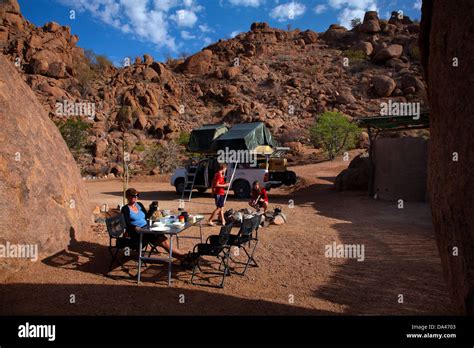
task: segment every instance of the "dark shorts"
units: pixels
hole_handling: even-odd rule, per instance
[[[225,195],[214,195],[215,203],[216,207],[220,208],[224,207],[224,205]]]

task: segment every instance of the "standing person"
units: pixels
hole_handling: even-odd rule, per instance
[[[261,187],[260,186],[259,181],[255,181],[252,186],[252,198],[250,202],[249,203],[250,206],[257,209],[263,208],[265,213],[268,208],[268,196],[265,188]]]
[[[208,222],[210,226],[215,226],[213,220],[217,214],[221,221],[222,225],[225,225],[225,221],[223,209],[224,205],[225,195],[225,188],[229,187],[230,183],[225,183],[225,178],[226,164],[222,163],[219,166],[219,171],[215,175],[213,179],[212,186],[212,191],[214,195],[215,202],[216,208],[212,213],[210,217]]]

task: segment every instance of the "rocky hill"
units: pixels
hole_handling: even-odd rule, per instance
[[[134,59],[129,66],[119,68],[96,62],[91,68],[91,58],[77,45],[79,38],[70,33],[70,28],[51,22],[37,28],[22,16],[16,0],[6,0],[0,6],[0,49],[18,68],[53,120],[62,120],[73,115],[81,115],[90,126],[87,139],[90,147],[76,159],[84,174],[94,175],[121,174],[121,152],[123,139],[127,142],[136,173],[146,168],[143,162],[147,147],[155,143],[165,144],[203,123],[226,122],[230,124],[241,122],[264,121],[282,143],[288,143],[296,149],[307,140],[307,130],[314,122],[317,115],[327,110],[338,110],[350,117],[379,115],[381,102],[386,100],[424,102],[426,97],[419,59],[418,42],[419,24],[413,22],[407,17],[399,18],[396,11],[389,20],[380,20],[376,12],[367,12],[362,24],[350,30],[333,24],[323,33],[297,29],[288,31],[272,28],[265,23],[253,23],[249,31],[228,40],[222,40],[183,60],[156,62],[148,55]]]

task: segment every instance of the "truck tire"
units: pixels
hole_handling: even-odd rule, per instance
[[[250,184],[245,180],[240,179],[242,180],[237,180],[232,186],[233,191],[236,198],[248,198],[250,197],[251,189]]]
[[[284,185],[289,186],[296,184],[297,180],[297,176],[295,172],[291,171],[287,171],[286,174],[286,176],[284,180]]]
[[[184,189],[185,183],[185,179],[183,178],[177,178],[175,181],[175,185],[176,193],[180,195],[181,195]]]

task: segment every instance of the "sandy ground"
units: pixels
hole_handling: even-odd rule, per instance
[[[144,271],[141,285],[126,276],[136,274],[136,257],[127,261],[124,268],[116,267],[112,273],[113,278],[103,277],[111,260],[107,250],[108,236],[104,232],[93,230],[88,239],[72,243],[68,249],[28,266],[25,271],[12,274],[0,288],[0,314],[155,314],[203,315],[210,314],[282,314],[305,315],[360,314],[452,314],[431,225],[429,205],[420,203],[406,203],[404,209],[398,209],[396,203],[370,199],[364,192],[336,192],[331,184],[337,174],[347,166],[347,162],[335,161],[292,168],[304,179],[294,190],[278,189],[270,191],[271,207],[280,204],[290,220],[288,224],[280,226],[270,226],[260,230],[260,242],[255,253],[259,268],[250,268],[245,276],[233,275],[227,279],[224,290],[190,285],[189,281],[191,274],[176,263],[173,269],[173,287],[168,287],[166,281],[166,266],[162,264],[151,265]],[[161,209],[177,209],[177,195],[166,179],[155,179],[132,181],[131,185],[141,192],[141,200],[147,206],[153,200],[159,200]],[[92,207],[106,203],[113,207],[121,202],[121,181],[87,182]],[[354,259],[325,257],[325,246],[334,243],[365,245],[365,259],[361,262]],[[213,209],[211,194],[196,194],[191,203],[186,203],[186,210],[193,214],[209,214]],[[246,206],[246,202],[231,198],[225,208],[241,208]],[[218,233],[219,227],[203,227],[204,236]],[[192,240],[184,240],[180,246],[188,251],[194,244]],[[187,235],[198,236],[199,228],[192,228]],[[289,199],[294,201],[294,208],[288,208]]]

